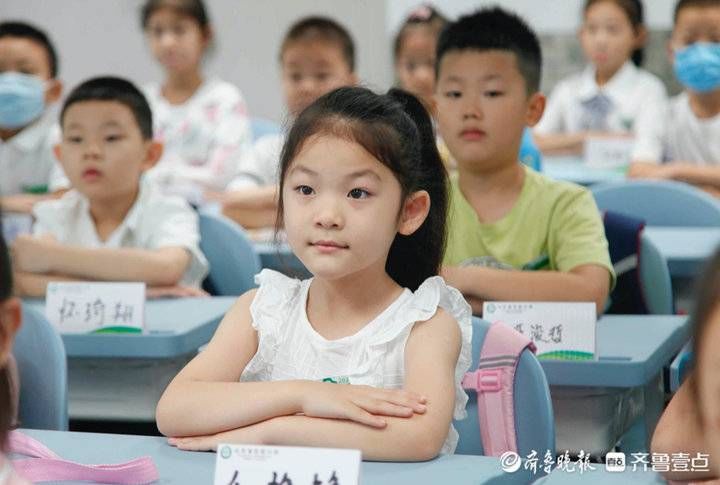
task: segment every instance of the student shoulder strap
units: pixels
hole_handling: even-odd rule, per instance
[[[34,483],[53,481],[85,481],[126,485],[139,485],[146,484],[159,480],[158,470],[150,457],[142,457],[125,463],[96,465],[86,465],[64,460],[40,442],[18,431],[12,431],[9,435],[9,452],[27,456],[28,458],[13,460],[13,466],[18,475],[29,480]]]
[[[531,340],[516,331],[506,324],[495,322],[490,326],[484,340],[477,370],[466,373],[462,382],[463,388],[477,391],[478,420],[485,454],[491,456],[499,456],[508,451],[518,452],[514,410],[514,391],[515,373],[520,356],[526,347],[535,352],[535,347]]]

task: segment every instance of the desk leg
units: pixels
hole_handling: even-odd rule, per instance
[[[625,454],[634,453],[646,453],[650,451],[650,443],[656,426],[662,413],[664,404],[664,394],[662,373],[660,373],[648,383],[643,390],[644,407],[644,411],[641,416],[621,439],[619,447]]]

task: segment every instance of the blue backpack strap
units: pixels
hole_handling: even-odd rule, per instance
[[[613,314],[649,314],[640,279],[639,265],[641,250],[641,238],[645,225],[644,220],[609,211],[603,214],[604,229],[609,246],[610,258],[616,273],[616,285],[610,295],[610,304],[605,313]]]
[[[499,456],[508,451],[518,452],[514,408],[514,391],[515,373],[520,356],[527,347],[534,352],[535,347],[532,341],[506,324],[495,322],[490,326],[484,340],[477,370],[466,373],[462,383],[464,389],[477,391],[478,420],[485,455]]]

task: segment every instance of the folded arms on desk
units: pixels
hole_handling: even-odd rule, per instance
[[[242,372],[257,350],[258,336],[252,325],[249,308],[254,295],[252,291],[242,296],[225,318],[209,345],[173,380],[158,404],[157,413],[158,428],[166,435],[176,437],[170,442],[183,449],[213,449],[218,443],[229,442],[357,448],[362,449],[364,459],[400,461],[428,460],[437,455],[447,437],[454,408],[454,371],[460,349],[460,331],[455,321],[441,310],[432,319],[415,326],[408,339],[405,351],[405,389],[392,390],[303,380],[271,382],[238,382]]]

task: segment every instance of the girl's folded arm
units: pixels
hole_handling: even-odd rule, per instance
[[[256,352],[258,345],[258,336],[252,325],[249,308],[257,290],[251,290],[241,296],[224,318],[206,349],[199,353],[172,381],[159,401],[156,412],[157,425],[160,431],[167,436],[189,436],[214,433],[245,426],[274,417],[299,413],[298,396],[301,392],[302,382],[239,382],[241,374]]]
[[[344,420],[323,419],[301,416],[291,416],[279,417],[257,425],[259,435],[266,444],[317,446],[361,449],[364,459],[390,461],[419,461],[432,459],[438,454],[448,435],[453,415],[455,400],[455,369],[461,346],[461,336],[459,327],[453,317],[440,309],[432,319],[416,324],[406,344],[405,357],[406,374],[405,389],[419,393],[427,397],[427,411],[422,414],[413,414],[410,418],[386,417],[387,427],[375,428]]]

